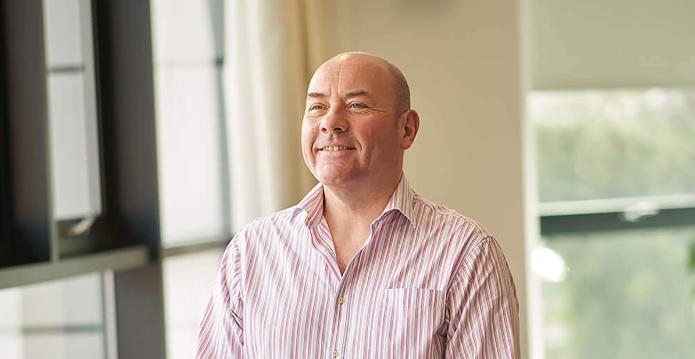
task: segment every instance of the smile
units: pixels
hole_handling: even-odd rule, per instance
[[[317,149],[320,151],[325,151],[332,152],[348,150],[352,150],[356,149],[354,147],[346,146],[327,146],[325,147],[321,147]]]

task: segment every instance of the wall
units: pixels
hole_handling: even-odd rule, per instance
[[[501,243],[515,279],[520,299],[523,341],[526,336],[526,262],[523,146],[523,83],[521,45],[520,5],[517,1],[506,2],[438,0],[433,1],[399,0],[368,1],[364,0],[340,0],[338,23],[341,49],[367,51],[384,57],[400,67],[410,82],[413,107],[421,114],[421,129],[415,144],[406,155],[405,172],[414,188],[425,197],[445,204],[484,223]]]
[[[533,88],[538,89],[583,88],[612,87],[691,86],[695,83],[695,49],[692,45],[692,36],[695,31],[695,2],[686,0],[615,0],[602,2],[561,0],[551,1],[529,0],[530,64],[533,71]]]

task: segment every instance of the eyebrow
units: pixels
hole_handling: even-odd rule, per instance
[[[362,96],[368,96],[369,94],[367,91],[363,90],[356,90],[345,93],[345,98],[350,98]],[[316,98],[323,98],[327,97],[327,95],[323,93],[317,92],[309,92],[308,94],[307,92],[307,97]]]
[[[355,91],[351,91],[345,94],[345,97],[348,98],[363,96],[368,96],[368,92],[364,90],[353,90]]]
[[[308,94],[307,92],[307,97],[318,98],[327,97],[326,94],[315,92],[309,92]]]

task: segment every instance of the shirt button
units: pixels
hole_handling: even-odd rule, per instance
[[[341,304],[343,304],[345,301],[344,297],[342,296],[341,295],[338,299],[338,303]]]
[[[338,351],[336,350],[335,349],[332,353],[332,358],[337,358],[339,355]]]

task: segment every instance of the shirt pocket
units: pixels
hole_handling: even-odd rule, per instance
[[[391,345],[392,353],[402,358],[419,358],[429,357],[443,347],[444,339],[438,333],[445,323],[445,316],[446,292],[438,290],[415,288],[384,289],[385,336]]]

